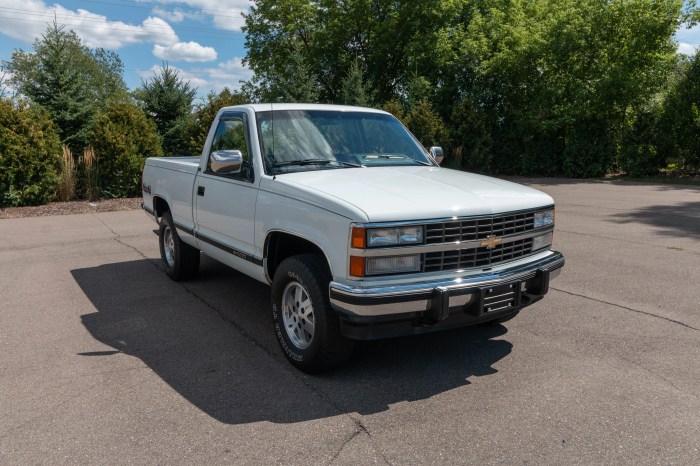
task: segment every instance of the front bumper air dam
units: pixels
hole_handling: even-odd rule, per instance
[[[407,285],[367,288],[355,287],[334,282],[330,282],[330,300],[333,307],[341,315],[341,330],[349,338],[365,340],[420,333],[481,323],[515,313],[539,300],[548,292],[550,280],[559,274],[566,261],[561,253],[553,251],[549,256],[530,263],[491,273],[487,273],[444,281],[424,282]]]

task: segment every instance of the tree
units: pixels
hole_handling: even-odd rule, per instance
[[[346,105],[351,105],[365,107],[373,107],[375,103],[374,93],[371,81],[365,80],[362,64],[357,60],[353,60],[347,73],[341,83],[340,94],[341,102]]]
[[[265,74],[264,78],[258,79],[259,84],[257,92],[263,101],[296,103],[294,102],[309,103],[318,102],[319,96],[318,84],[311,68],[308,64],[301,46],[299,42],[294,42],[291,46],[289,53],[284,60]]]
[[[378,103],[392,99],[408,75],[408,70],[425,56],[429,56],[435,45],[435,32],[443,20],[443,12],[452,1],[417,0],[410,2],[354,0],[339,2],[332,0],[256,0],[246,18],[245,26],[247,55],[245,61],[254,72],[258,84],[264,86],[273,71],[285,69],[293,49],[299,47],[319,87],[319,100],[329,102],[341,102],[340,88],[353,61],[358,60],[364,65],[365,80],[374,84]]]
[[[219,110],[224,107],[244,104],[249,102],[249,97],[238,91],[233,92],[227,87],[217,94],[213,90],[208,94],[205,102],[196,106],[188,131],[190,146],[189,154],[197,154],[201,152],[204,145],[211,126]]]
[[[111,197],[120,197],[135,196],[140,194],[140,180],[145,158],[161,156],[162,151],[154,123],[146,117],[143,111],[131,103],[113,102],[108,107],[96,120],[90,140],[97,160],[100,183],[102,194]]]
[[[494,165],[516,172],[554,174],[558,172],[577,177],[601,176],[610,168],[620,143],[628,113],[644,105],[662,89],[675,61],[673,35],[683,18],[680,0],[651,1],[647,0],[571,0],[530,2],[525,0],[515,0],[511,2],[491,2],[490,8],[479,9],[464,30],[464,49],[454,62],[462,69],[470,67],[468,87],[460,86],[459,91],[496,118],[492,119],[492,139],[501,141],[494,148]]]
[[[139,88],[134,91],[134,96],[141,104],[146,113],[154,122],[161,140],[165,155],[175,155],[182,151],[186,152],[190,146],[183,129],[187,127],[188,119],[192,118],[192,103],[197,92],[197,88],[193,88],[189,82],[180,77],[178,70],[169,66],[167,61],[153,76],[150,80],[142,80]]]
[[[398,100],[407,112],[426,101],[449,129],[455,149],[467,150],[466,138],[459,135],[462,111],[455,111],[455,103],[470,102],[466,114],[478,124],[481,141],[494,140],[494,144],[478,143],[479,158],[498,173],[563,174],[580,177],[601,176],[614,164],[624,138],[630,115],[641,115],[645,107],[662,91],[675,63],[674,33],[683,22],[692,22],[698,17],[694,2],[675,0],[422,0],[409,2],[390,0],[256,0],[246,20],[246,62],[255,73],[249,86],[267,92],[287,68],[293,48],[298,48],[319,91],[319,100],[327,102],[348,101],[349,71],[355,59],[362,65],[363,82],[370,82],[379,105]]]
[[[450,145],[452,149],[452,157],[448,157],[447,162],[456,168],[461,168],[473,171],[491,171],[491,166],[493,143],[492,137],[489,131],[489,119],[476,104],[468,99],[464,99],[455,104],[451,118],[453,125],[449,128],[450,134]]]
[[[0,99],[0,206],[14,206],[43,204],[54,198],[59,181],[58,174],[62,149],[58,134],[46,111],[35,105],[21,104],[15,107],[7,99]]]
[[[11,84],[21,93],[45,108],[57,126],[61,140],[70,147],[74,153],[81,153],[89,136],[96,114],[111,99],[126,99],[127,93],[122,77],[123,66],[118,56],[112,52],[99,49],[92,50],[82,45],[77,35],[72,31],[67,31],[55,21],[33,44],[34,52],[18,50],[13,51],[11,61],[3,63],[3,68],[12,74]]]
[[[441,117],[437,114],[428,100],[421,100],[411,107],[405,118],[407,126],[424,147],[439,146],[443,145],[447,139],[447,131],[444,123]]]
[[[681,157],[687,168],[700,169],[700,54],[697,54],[681,66],[681,77],[674,83],[672,88],[663,104],[658,128],[659,150],[666,157],[672,156]]]

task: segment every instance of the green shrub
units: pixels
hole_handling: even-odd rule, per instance
[[[493,141],[489,132],[486,116],[472,101],[466,99],[454,106],[452,114],[452,124],[450,128],[450,144],[452,148],[452,153],[448,160],[449,166],[472,171],[487,172],[491,169]]]
[[[162,151],[154,123],[138,108],[131,103],[114,103],[110,104],[105,112],[97,118],[91,138],[91,145],[94,150],[99,172],[102,196],[113,197],[126,197],[139,195],[141,191],[140,183],[141,173],[146,157],[155,156],[162,156]]]
[[[521,169],[520,173],[527,176],[555,176],[561,174],[563,170],[562,165],[563,154],[565,149],[565,142],[563,131],[556,127],[550,128],[544,125],[540,125],[538,129],[531,132],[524,137],[524,153],[521,162]]]
[[[666,167],[666,159],[658,149],[656,134],[658,130],[657,115],[651,111],[645,111],[638,113],[633,123],[624,131],[618,161],[620,168],[629,175],[639,177],[657,174],[660,168]]]
[[[611,165],[615,149],[613,138],[609,127],[603,121],[593,118],[578,120],[575,125],[569,128],[565,140],[566,146],[564,152],[563,168],[565,176],[575,178],[595,178],[604,176]]]
[[[60,139],[54,125],[44,110],[37,106],[14,106],[8,101],[0,99],[0,206],[16,206],[42,204],[54,199],[59,181],[59,173],[62,150]]]
[[[688,63],[681,67],[681,75],[679,79],[674,85],[663,105],[658,132],[659,152],[670,158],[681,157],[685,168],[694,169],[700,169],[700,54],[696,54]]]
[[[443,146],[447,140],[447,131],[444,123],[442,119],[433,108],[429,101],[425,100],[421,100],[412,106],[405,117],[405,123],[410,130],[426,149],[432,146]]]

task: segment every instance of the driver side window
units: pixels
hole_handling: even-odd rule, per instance
[[[212,142],[210,154],[217,151],[224,150],[236,150],[240,151],[243,161],[240,173],[221,175],[217,174],[217,176],[222,176],[250,181],[254,179],[253,172],[253,167],[249,157],[246,124],[244,120],[240,118],[228,118],[219,122]],[[207,165],[207,173],[214,174],[211,168],[211,159],[209,159]]]

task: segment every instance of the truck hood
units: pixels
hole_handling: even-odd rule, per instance
[[[323,170],[293,173],[278,175],[277,180],[289,186],[296,185],[308,193],[315,190],[327,201],[334,199],[340,204],[349,204],[365,213],[368,222],[419,220],[460,216],[485,215],[540,207],[554,204],[549,195],[528,187],[499,179],[438,167],[416,166],[400,166]]]

